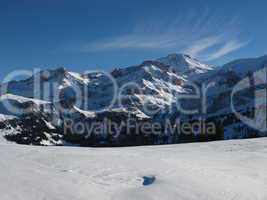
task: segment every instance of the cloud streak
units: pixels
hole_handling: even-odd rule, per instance
[[[159,49],[166,48],[170,48],[176,45],[176,41],[172,38],[164,37],[150,37],[142,35],[137,35],[131,34],[133,35],[124,35],[119,37],[113,38],[106,40],[95,42],[91,44],[85,46],[83,50],[86,51],[90,52],[107,50],[114,49],[155,49],[155,48]]]
[[[237,39],[233,39],[227,40],[229,39],[222,37],[224,36],[212,36],[198,41],[187,49],[185,51],[186,53],[191,55],[195,57],[200,57],[205,60],[208,61],[216,60],[243,47],[249,44],[250,41],[242,41]]]
[[[220,43],[222,39],[220,36],[211,36],[200,40],[196,42],[186,49],[184,50],[186,53],[196,57],[198,56],[204,51]]]
[[[215,60],[228,54],[241,48],[245,46],[250,42],[248,41],[243,42],[236,40],[233,40],[226,42],[223,46],[213,53],[212,53],[209,55],[208,55],[206,60],[208,61],[211,60]]]
[[[91,53],[105,51],[121,50],[122,49],[128,50],[135,49],[171,52],[183,52],[208,61],[218,59],[226,55],[243,47],[248,44],[248,42],[240,40],[240,32],[237,20],[221,19],[215,17],[206,12],[200,14],[196,12],[192,12],[186,15],[181,14],[175,19],[170,22],[159,21],[139,24],[127,33],[83,44],[79,47],[79,51],[85,53]]]

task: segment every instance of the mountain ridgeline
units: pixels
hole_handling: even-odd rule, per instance
[[[42,145],[69,145],[92,146],[129,146],[211,141],[212,140],[236,139],[267,136],[266,125],[266,96],[260,95],[266,87],[266,76],[267,56],[257,58],[236,60],[219,67],[207,65],[187,55],[181,54],[171,54],[165,57],[154,60],[145,61],[138,65],[115,69],[110,73],[99,71],[89,71],[83,74],[72,72],[62,68],[37,72],[27,79],[18,81],[11,81],[0,85],[1,92],[0,101],[0,136],[19,144]]]

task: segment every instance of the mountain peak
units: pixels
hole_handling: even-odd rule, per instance
[[[60,72],[63,73],[67,72],[67,69],[64,67],[61,67],[57,68],[53,71],[59,72],[60,74]]]
[[[184,54],[173,53],[164,57],[157,59],[157,61],[170,66],[174,68],[177,72],[183,74],[187,76],[195,74],[204,73],[210,70],[212,70],[212,67],[206,64],[202,63],[196,59],[192,58],[190,55]]]
[[[49,70],[46,71],[52,74],[59,75],[57,74],[62,74],[62,75],[67,73],[68,72],[66,68],[64,67],[60,67],[55,69]]]
[[[166,57],[166,58],[173,59],[183,59],[187,57],[187,58],[191,58],[191,56],[186,54],[178,53],[170,53],[172,54],[168,54]]]

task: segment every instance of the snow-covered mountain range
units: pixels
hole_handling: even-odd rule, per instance
[[[108,145],[126,145],[171,143],[201,140],[192,136],[188,137],[175,137],[164,133],[156,139],[146,135],[133,138],[124,136],[120,138],[110,137],[104,133],[97,137],[93,134],[88,138],[75,135],[72,130],[67,136],[64,129],[65,121],[71,119],[74,124],[85,122],[89,124],[96,122],[103,122],[104,118],[117,122],[123,122],[130,118],[137,122],[145,123],[162,122],[169,119],[173,124],[177,118],[190,122],[199,118],[214,122],[219,130],[217,136],[204,138],[205,140],[241,138],[265,136],[266,132],[255,130],[238,120],[230,108],[230,100],[232,89],[240,81],[267,66],[267,56],[250,59],[242,59],[231,62],[220,67],[215,67],[201,62],[188,55],[180,54],[171,54],[165,57],[154,60],[145,61],[138,65],[114,69],[111,73],[93,71],[82,74],[71,72],[64,68],[52,70],[46,70],[38,72],[28,79],[1,84],[0,109],[0,123],[1,133],[8,139],[19,143],[30,144],[49,144],[62,145],[71,143],[88,146],[103,144]],[[255,108],[253,102],[254,92],[250,89],[240,94],[235,98],[237,109],[247,116],[252,115]],[[209,85],[205,93],[200,89],[200,98],[180,98],[186,95],[193,95],[197,92],[194,86]],[[177,102],[188,110],[198,109],[202,111],[195,114],[185,114],[177,108]],[[203,94],[205,96],[204,100],[207,112],[203,112]],[[89,130],[82,130],[85,134]]]

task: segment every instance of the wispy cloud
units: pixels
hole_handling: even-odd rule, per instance
[[[176,41],[172,38],[167,37],[163,36],[151,36],[130,34],[131,35],[124,35],[114,38],[104,40],[100,41],[94,42],[83,47],[83,51],[89,51],[87,52],[94,51],[100,51],[112,49],[153,49],[157,48],[159,49],[166,48],[170,48],[176,45]]]
[[[201,53],[206,50],[220,43],[222,39],[220,36],[211,36],[206,38],[205,38],[198,41],[194,43],[186,49],[184,50],[185,52],[186,53],[196,57],[200,56]]]
[[[240,30],[238,24],[238,20],[234,19],[232,20],[224,18],[218,18],[206,11],[201,14],[197,12],[190,12],[187,14],[182,13],[176,18],[171,21],[158,20],[155,22],[150,22],[139,24],[133,27],[133,29],[123,34],[94,41],[82,43],[78,48],[79,51],[85,53],[97,52],[122,49],[130,50],[131,49],[137,49],[158,51],[171,52],[182,52],[207,60],[215,60],[241,48],[248,44],[248,42],[240,40]]]
[[[244,46],[245,46],[250,42],[248,41],[243,42],[241,41],[236,40],[233,40],[226,42],[222,47],[218,49],[213,53],[209,54],[211,55],[205,56],[207,57],[206,60],[215,60],[228,54],[239,49]]]
[[[223,36],[213,36],[206,38],[202,39],[189,47],[184,52],[193,56],[202,58],[203,60],[210,61],[218,59],[241,48],[249,44],[250,40],[242,40],[242,41],[233,37],[235,39],[230,39],[226,38],[222,35]]]

